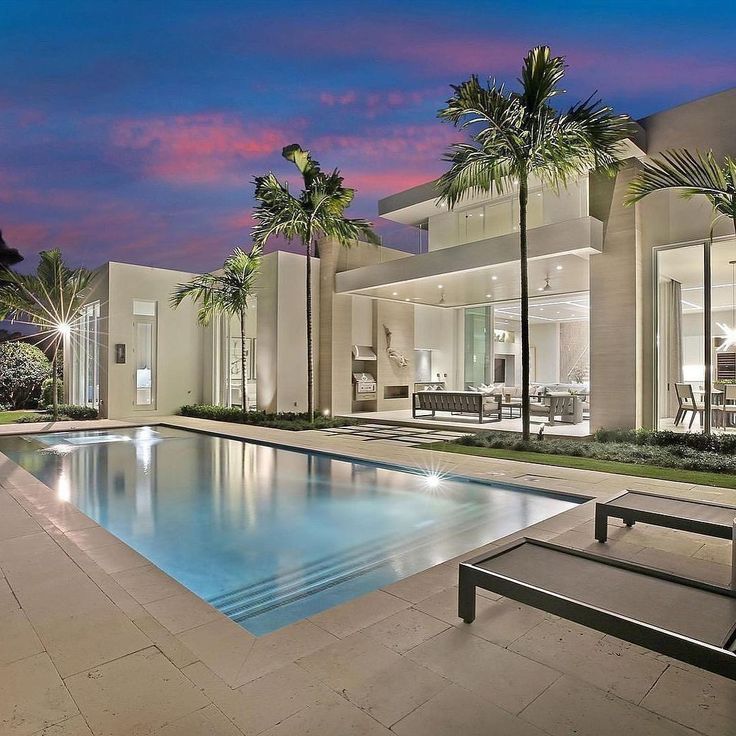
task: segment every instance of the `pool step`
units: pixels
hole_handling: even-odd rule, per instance
[[[407,555],[414,553],[419,549],[435,544],[437,533],[445,537],[464,533],[486,522],[477,519],[477,509],[468,508],[441,522],[433,525],[429,534],[427,529],[413,533],[409,539],[383,544],[379,540],[354,548],[346,554],[341,554],[340,559],[326,558],[304,568],[299,568],[238,590],[210,599],[210,603],[234,620],[240,622],[338,585],[390,563],[395,563]]]

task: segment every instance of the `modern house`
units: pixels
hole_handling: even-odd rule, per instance
[[[614,180],[591,171],[560,192],[538,185],[531,188],[529,222],[532,389],[535,394],[565,392],[581,397],[586,410],[574,420],[575,433],[584,434],[601,427],[673,427],[684,399],[723,401],[722,394],[703,395],[707,364],[714,382],[736,380],[736,345],[728,339],[736,328],[736,240],[731,222],[719,222],[710,253],[710,274],[706,273],[706,247],[713,214],[703,198],[683,201],[676,192],[661,192],[630,208],[623,205],[624,194],[642,159],[676,146],[736,156],[736,88],[642,118],[636,139],[627,141],[622,168]],[[362,244],[347,249],[323,241],[314,273],[318,408],[325,412],[401,420],[411,419],[412,393],[429,388],[462,391],[495,385],[513,418],[513,395],[520,393],[518,200],[515,194],[469,198],[451,211],[439,204],[435,181],[385,197],[377,204],[380,217],[415,228],[421,245],[416,253]],[[270,411],[304,411],[306,394],[305,260],[301,255],[279,252],[265,256],[258,292],[248,318],[246,376],[240,375],[238,329],[224,319],[201,328],[190,303],[172,311],[168,298],[176,285],[193,274],[109,262],[99,270],[80,325],[67,346],[67,388],[69,401],[97,405],[104,417],[169,415],[182,404],[198,402],[255,406]],[[511,430],[519,420],[503,420]],[[712,340],[704,343],[708,323]]]

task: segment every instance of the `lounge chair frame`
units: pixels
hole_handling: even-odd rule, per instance
[[[478,566],[479,564],[503,555],[525,544],[533,545],[637,573],[726,596],[736,597],[735,591],[702,581],[691,580],[667,571],[659,570],[630,562],[533,539],[522,538],[460,564],[459,575],[458,614],[466,623],[472,623],[475,618],[476,586],[630,642],[690,664],[736,680],[736,654],[733,650],[736,636],[736,619],[728,634],[723,648],[611,611],[593,605]]]
[[[636,521],[671,529],[691,532],[713,537],[731,540],[733,536],[733,522],[736,515],[736,507],[721,503],[636,491],[626,491],[607,501],[596,503],[595,518],[595,539],[604,543],[607,539],[608,517],[619,518],[630,528]],[[723,523],[686,517],[676,513],[669,514],[650,510],[623,506],[615,502],[629,495],[649,496],[691,505],[694,509],[698,506],[727,509],[731,512],[728,523]]]

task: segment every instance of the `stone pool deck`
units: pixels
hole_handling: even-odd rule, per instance
[[[48,736],[238,736],[345,736],[397,734],[401,736],[566,736],[736,734],[736,683],[491,594],[480,597],[476,622],[466,626],[456,618],[456,559],[257,639],[195,596],[0,454],[0,734],[44,734]],[[599,498],[630,488],[736,503],[735,491],[396,447],[311,432],[295,433],[173,417],[159,422],[339,454]],[[730,576],[728,542],[636,524],[635,528],[611,528],[610,552],[724,584]],[[600,550],[592,538],[592,502],[524,530],[525,535]],[[23,425],[0,433],[49,431],[50,426]],[[125,424],[101,421],[83,427],[111,428]],[[80,428],[64,422],[60,430]]]

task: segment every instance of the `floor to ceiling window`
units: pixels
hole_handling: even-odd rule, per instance
[[[83,307],[71,333],[72,359],[72,372],[71,399],[72,403],[99,408],[99,336],[100,304],[98,300]]]
[[[673,429],[677,431],[703,431],[706,427],[706,409],[710,408],[712,429],[716,431],[733,431],[736,427],[736,308],[736,241],[728,239],[714,242],[710,249],[710,274],[706,273],[705,244],[698,244],[658,249],[655,256],[656,285],[655,318],[656,357],[655,364],[655,394],[657,426],[661,429]],[[710,392],[707,387],[707,375],[711,381]],[[710,340],[706,335],[706,327],[710,333]]]
[[[135,378],[135,406],[141,408],[155,408],[156,390],[157,304],[152,301],[141,301],[135,300],[133,304],[133,350]]]

